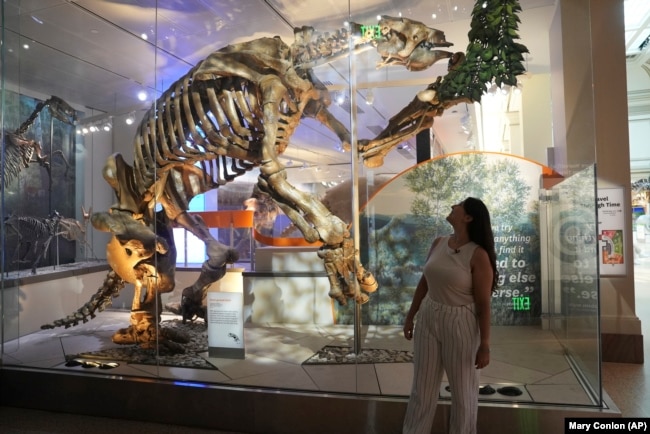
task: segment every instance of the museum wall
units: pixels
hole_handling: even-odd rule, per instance
[[[550,73],[531,74],[522,79],[525,91],[522,94],[522,115],[524,127],[523,130],[523,152],[522,156],[531,160],[545,165],[549,165],[548,156],[548,149],[553,147],[552,128],[548,127],[552,124],[551,81]]]

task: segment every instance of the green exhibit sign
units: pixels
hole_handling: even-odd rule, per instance
[[[521,296],[523,297],[514,297],[512,298],[513,306],[513,310],[516,311],[528,311],[532,308],[531,307],[530,297],[526,296]]]

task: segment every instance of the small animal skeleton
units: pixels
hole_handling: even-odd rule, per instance
[[[285,170],[277,157],[285,150],[294,131],[304,117],[314,118],[333,131],[347,150],[351,145],[350,132],[327,110],[331,102],[327,89],[316,77],[312,68],[361,47],[375,46],[382,59],[380,65],[401,65],[410,70],[421,70],[442,59],[449,59],[450,74],[463,69],[465,55],[436,49],[452,45],[445,40],[444,33],[413,20],[383,16],[379,23],[380,34],[361,39],[356,47],[348,47],[349,35],[359,29],[353,25],[334,34],[316,37],[312,27],[295,28],[295,42],[289,47],[279,37],[258,39],[224,47],[199,63],[164,92],[143,118],[135,138],[135,162],[130,167],[118,153],[108,159],[104,169],[104,177],[116,193],[117,201],[108,212],[92,214],[91,221],[95,229],[111,232],[113,236],[107,247],[107,260],[113,271],[92,299],[76,312],[43,328],[75,325],[102,310],[128,281],[135,286],[130,326],[115,333],[112,340],[119,344],[167,345],[164,328],[158,334],[160,294],[173,290],[176,254],[172,234],[172,225],[183,227],[205,242],[208,257],[196,282],[182,291],[181,309],[183,320],[197,316],[205,318],[204,303],[208,287],[226,274],[226,265],[237,261],[237,252],[215,240],[202,220],[186,212],[193,197],[231,181],[252,168],[259,168],[258,188],[273,199],[309,242],[322,242],[319,255],[323,260],[330,284],[329,296],[344,305],[349,297],[363,304],[377,287],[374,276],[361,265],[346,223],[331,213],[314,195],[300,191],[287,182]],[[388,152],[404,140],[431,126],[433,117],[441,115],[448,106],[472,100],[460,91],[446,92],[440,77],[391,120],[388,127],[374,139],[359,141],[360,154],[366,166],[379,166]],[[467,68],[480,68],[481,77],[469,71],[472,86],[484,86],[482,65],[491,63],[491,59],[473,61]],[[486,45],[503,39],[503,29],[497,29],[494,34],[484,32],[476,34],[490,37]],[[471,21],[473,29],[486,27],[481,19]],[[483,9],[478,2],[474,13],[481,14]]]
[[[11,215],[5,219],[8,237],[12,234],[17,235],[18,241],[14,254],[15,262],[20,264],[31,263],[31,273],[36,275],[36,270],[43,258],[47,253],[52,240],[58,236],[62,236],[65,240],[82,242],[87,245],[85,234],[90,215],[83,210],[84,216],[84,224],[74,219],[62,217],[56,210],[48,218],[41,218],[29,216],[21,216]],[[25,254],[20,254],[22,246],[26,246]]]
[[[0,179],[0,187],[5,187],[11,184],[18,176],[23,169],[28,167],[32,163],[37,163],[46,169],[50,175],[50,156],[43,155],[41,144],[35,141],[25,138],[25,135],[37,118],[41,111],[47,108],[53,117],[69,125],[73,125],[76,120],[76,114],[74,109],[60,97],[52,96],[44,102],[39,102],[31,114],[15,131],[11,132],[3,130],[3,141],[5,157],[5,165],[4,170]],[[70,166],[60,150],[53,153],[60,155],[67,167]]]

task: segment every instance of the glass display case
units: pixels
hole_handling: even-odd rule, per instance
[[[171,382],[176,387],[197,386],[322,398],[326,395],[389,400],[403,407],[409,396],[412,374],[412,343],[402,337],[402,325],[432,238],[451,230],[445,221],[451,205],[467,196],[482,197],[493,213],[500,282],[493,299],[492,363],[481,372],[481,385],[493,388],[480,396],[481,405],[497,408],[603,409],[600,381],[599,294],[594,160],[581,162],[575,173],[559,173],[534,156],[521,131],[535,116],[501,109],[521,104],[528,89],[504,83],[485,86],[482,104],[455,101],[435,114],[433,126],[411,134],[398,123],[421,101],[467,47],[473,2],[460,2],[460,9],[435,8],[426,2],[309,2],[309,8],[282,1],[209,2],[9,1],[2,2],[2,268],[0,304],[3,370],[27,368],[52,374]],[[401,38],[405,17],[445,31],[426,35],[437,56],[404,61],[382,53],[382,25],[393,26],[388,36]],[[551,18],[554,1],[540,2],[522,12],[522,32],[529,35]],[[548,76],[548,67],[531,62],[526,68]],[[451,401],[446,382],[439,391],[443,403]],[[198,305],[183,304],[198,296]]]

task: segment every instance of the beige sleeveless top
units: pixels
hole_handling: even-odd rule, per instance
[[[467,305],[474,302],[471,268],[470,263],[473,253],[478,246],[475,242],[470,242],[455,250],[448,246],[450,236],[444,236],[432,251],[424,267],[424,274],[428,287],[428,296],[437,302],[447,305],[456,306]]]

